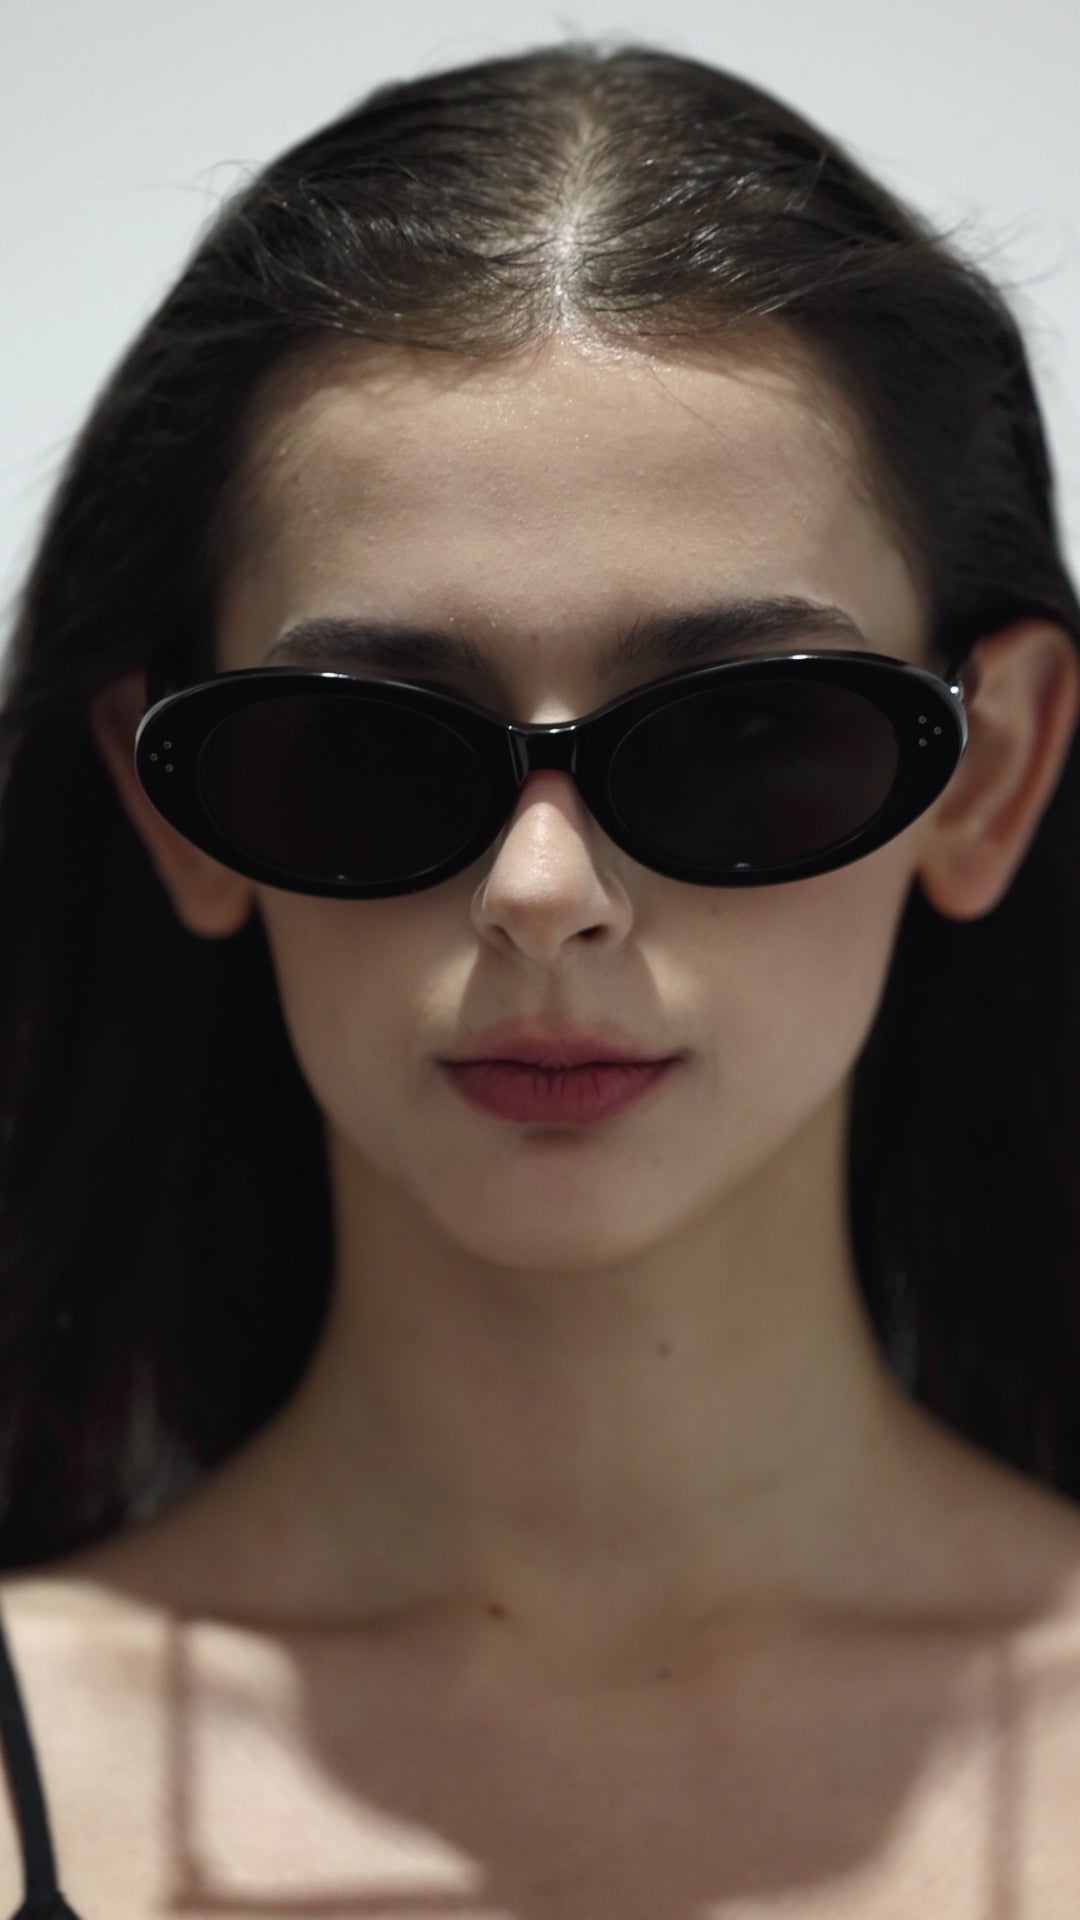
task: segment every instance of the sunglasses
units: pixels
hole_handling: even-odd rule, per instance
[[[383,898],[436,887],[482,857],[508,823],[528,774],[546,768],[570,773],[599,826],[620,849],[656,873],[694,885],[732,887],[778,884],[826,873],[873,853],[913,823],[941,795],[966,749],[968,726],[958,669],[949,678],[872,652],[825,651],[745,658],[671,675],[622,695],[577,721],[521,726],[442,690],[392,679],[279,667],[227,673],[170,694],[161,668],[150,670],[149,700],[134,743],[137,775],[151,802],[182,835],[234,871],[284,891],[347,898]]]

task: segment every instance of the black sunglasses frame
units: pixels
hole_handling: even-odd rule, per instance
[[[501,719],[479,705],[438,689],[392,678],[278,667],[227,672],[172,693],[160,667],[148,672],[148,707],[136,732],[134,765],[151,802],[179,832],[223,864],[256,881],[291,892],[346,899],[387,898],[425,890],[455,876],[487,852],[512,815],[520,789],[531,772],[550,769],[570,773],[596,821],[615,844],[650,870],[690,884],[727,887],[774,885],[819,875],[851,863],[880,848],[920,817],[946,787],[967,748],[968,725],[959,665],[950,679],[882,654],[826,650],[743,658],[669,675],[623,694],[578,720],[548,725],[519,724]],[[821,852],[780,865],[714,874],[658,852],[626,826],[608,802],[606,773],[614,747],[640,722],[693,692],[792,678],[837,687],[863,697],[888,719],[896,739],[900,764],[887,800],[859,830]],[[455,731],[475,754],[488,781],[489,801],[471,839],[448,858],[400,882],[363,882],[300,877],[235,847],[204,807],[198,784],[199,755],[210,733],[225,718],[252,703],[293,695],[384,701],[421,712]]]

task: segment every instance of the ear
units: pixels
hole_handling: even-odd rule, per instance
[[[207,938],[222,938],[238,932],[249,918],[256,901],[254,884],[204,853],[169,824],[149,800],[137,776],[134,761],[135,733],[148,704],[144,674],[140,669],[112,683],[94,698],[89,709],[90,728],[129,818],[146,847],[171,898],[177,916],[192,933]]]
[[[1021,621],[982,640],[972,652],[978,668],[977,684],[967,704],[970,738],[959,767],[929,817],[929,839],[918,874],[929,902],[946,917],[962,920],[982,917],[999,905],[1023,861],[1064,770],[1080,714],[1080,655],[1074,638],[1058,624],[1036,619]]]

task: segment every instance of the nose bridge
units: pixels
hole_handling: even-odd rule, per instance
[[[555,725],[510,725],[510,741],[515,777],[520,788],[531,772],[553,770],[576,775],[578,762],[578,737],[581,723],[568,722]]]

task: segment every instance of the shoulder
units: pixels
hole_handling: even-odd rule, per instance
[[[33,1717],[36,1704],[62,1690],[94,1684],[143,1692],[159,1659],[167,1620],[161,1609],[67,1571],[44,1570],[0,1576],[0,1610],[16,1676],[27,1712]]]
[[[897,1850],[938,1870],[948,1858],[974,1856],[993,1823],[997,1840],[1017,1848],[1017,1885],[1040,1891],[1033,1909],[1056,1918],[1042,1891],[1067,1884],[1080,1903],[1080,1508],[1028,1481],[973,1463],[970,1477],[939,1491],[961,1549],[929,1580],[930,1561],[909,1527],[900,1528],[906,1559],[921,1569],[900,1607],[817,1640],[770,1675],[750,1662],[743,1686],[728,1666],[710,1738],[708,1808],[695,1791],[682,1820],[687,1844],[704,1846],[719,1817],[712,1795],[742,1778],[735,1699],[748,1699],[745,1727],[753,1754],[776,1719],[764,1780],[779,1783],[763,1815],[775,1848],[790,1815],[794,1847],[807,1820],[779,1790],[785,1776],[803,1805],[814,1779],[784,1773],[786,1751],[830,1753],[831,1773],[857,1802],[890,1778],[905,1782],[886,1824],[869,1820],[867,1845],[889,1894]],[[298,1844],[328,1818],[325,1757],[310,1769],[292,1671],[271,1637],[186,1618],[160,1585],[117,1582],[110,1576],[132,1558],[101,1552],[0,1578],[0,1610],[42,1780],[61,1886],[76,1912],[164,1913],[174,1886],[177,1747],[197,1743],[223,1859],[266,1859],[275,1827],[264,1818],[286,1787]],[[393,1779],[415,1812],[415,1768],[425,1773],[425,1742],[409,1717],[417,1701],[396,1663],[370,1692],[368,1668],[335,1669],[334,1699],[349,1694],[348,1724],[369,1731],[379,1753],[376,1776],[362,1738],[348,1850],[369,1845],[370,1785],[389,1763],[396,1717],[406,1720]],[[0,1918],[16,1912],[23,1896],[22,1854],[11,1798],[0,1771]],[[238,1748],[229,1731],[228,1699],[253,1700],[275,1743],[264,1750],[257,1725]],[[425,1782],[424,1807],[435,1810],[447,1787],[444,1772]],[[685,1740],[702,1733],[700,1697],[690,1714]],[[456,1736],[448,1726],[433,1744],[444,1762]],[[520,1755],[534,1794],[539,1753]],[[191,1688],[199,1675],[211,1683],[192,1703]],[[441,1825],[437,1810],[421,1824],[434,1835]],[[676,1758],[685,1739],[673,1727],[671,1752]],[[899,1583],[890,1575],[880,1590],[895,1594]],[[248,1805],[262,1809],[255,1834]]]
[[[138,1883],[141,1848],[130,1836],[151,1833],[162,1782],[160,1725],[151,1708],[161,1696],[166,1634],[161,1616],[86,1581],[46,1571],[0,1577],[0,1614],[45,1801],[60,1886],[77,1913],[102,1881],[104,1836],[128,1836],[134,1882]],[[15,1913],[24,1896],[23,1852],[9,1770],[0,1771],[0,1917]],[[143,1864],[149,1870],[152,1854],[147,1850]]]

